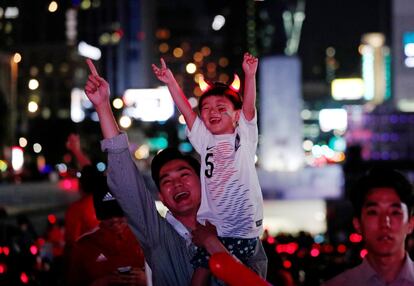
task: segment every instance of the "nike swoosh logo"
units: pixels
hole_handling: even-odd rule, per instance
[[[212,149],[213,148],[215,147],[213,146],[209,146],[211,147],[207,147],[206,150],[208,151]]]

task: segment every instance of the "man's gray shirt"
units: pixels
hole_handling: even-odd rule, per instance
[[[129,225],[141,244],[145,255],[145,258],[152,271],[153,281],[153,286],[182,286],[189,285],[192,277],[193,269],[190,261],[194,252],[194,245],[188,245],[186,241],[174,228],[168,221],[159,214],[156,208],[154,199],[146,187],[143,178],[135,164],[129,150],[129,145],[127,135],[122,133],[110,139],[102,140],[101,145],[102,150],[108,153],[108,185],[121,206],[128,220]],[[258,243],[255,255],[249,261],[249,266],[255,270],[262,277],[266,277],[267,265],[267,258],[265,254],[261,243]]]
[[[414,266],[413,262],[407,252],[406,258],[400,272],[396,278],[393,282],[387,283],[382,279],[365,258],[361,264],[338,275],[321,285],[324,286],[355,286],[359,285],[374,286],[414,286]]]

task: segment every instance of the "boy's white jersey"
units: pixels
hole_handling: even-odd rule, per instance
[[[194,147],[201,157],[201,169],[200,176],[202,191],[202,199],[197,218],[200,223],[204,224],[206,220],[215,225],[219,236],[226,237],[252,238],[260,236],[263,230],[262,222],[263,218],[263,200],[255,166],[255,157],[258,140],[257,117],[247,122],[242,111],[238,126],[233,134],[213,135],[197,116],[191,131],[187,130],[187,136]]]

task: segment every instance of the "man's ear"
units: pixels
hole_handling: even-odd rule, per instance
[[[408,234],[412,233],[414,228],[414,217],[412,214],[409,219],[409,223],[408,221],[409,225],[408,230]]]
[[[164,200],[165,202],[164,197],[160,191],[159,190],[158,196],[161,202],[165,205],[164,202]]]
[[[354,217],[352,223],[353,221],[353,225],[357,233],[361,234],[362,230],[361,232],[361,226],[360,221],[358,217]]]

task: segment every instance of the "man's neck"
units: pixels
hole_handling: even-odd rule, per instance
[[[191,230],[195,229],[197,225],[197,223],[196,216],[189,215],[185,216],[180,216],[174,215],[175,218],[179,221],[187,228]]]
[[[405,260],[405,251],[396,255],[388,256],[380,256],[372,255],[368,254],[367,259],[369,263],[382,279],[387,283],[393,282],[398,276],[404,264]]]

